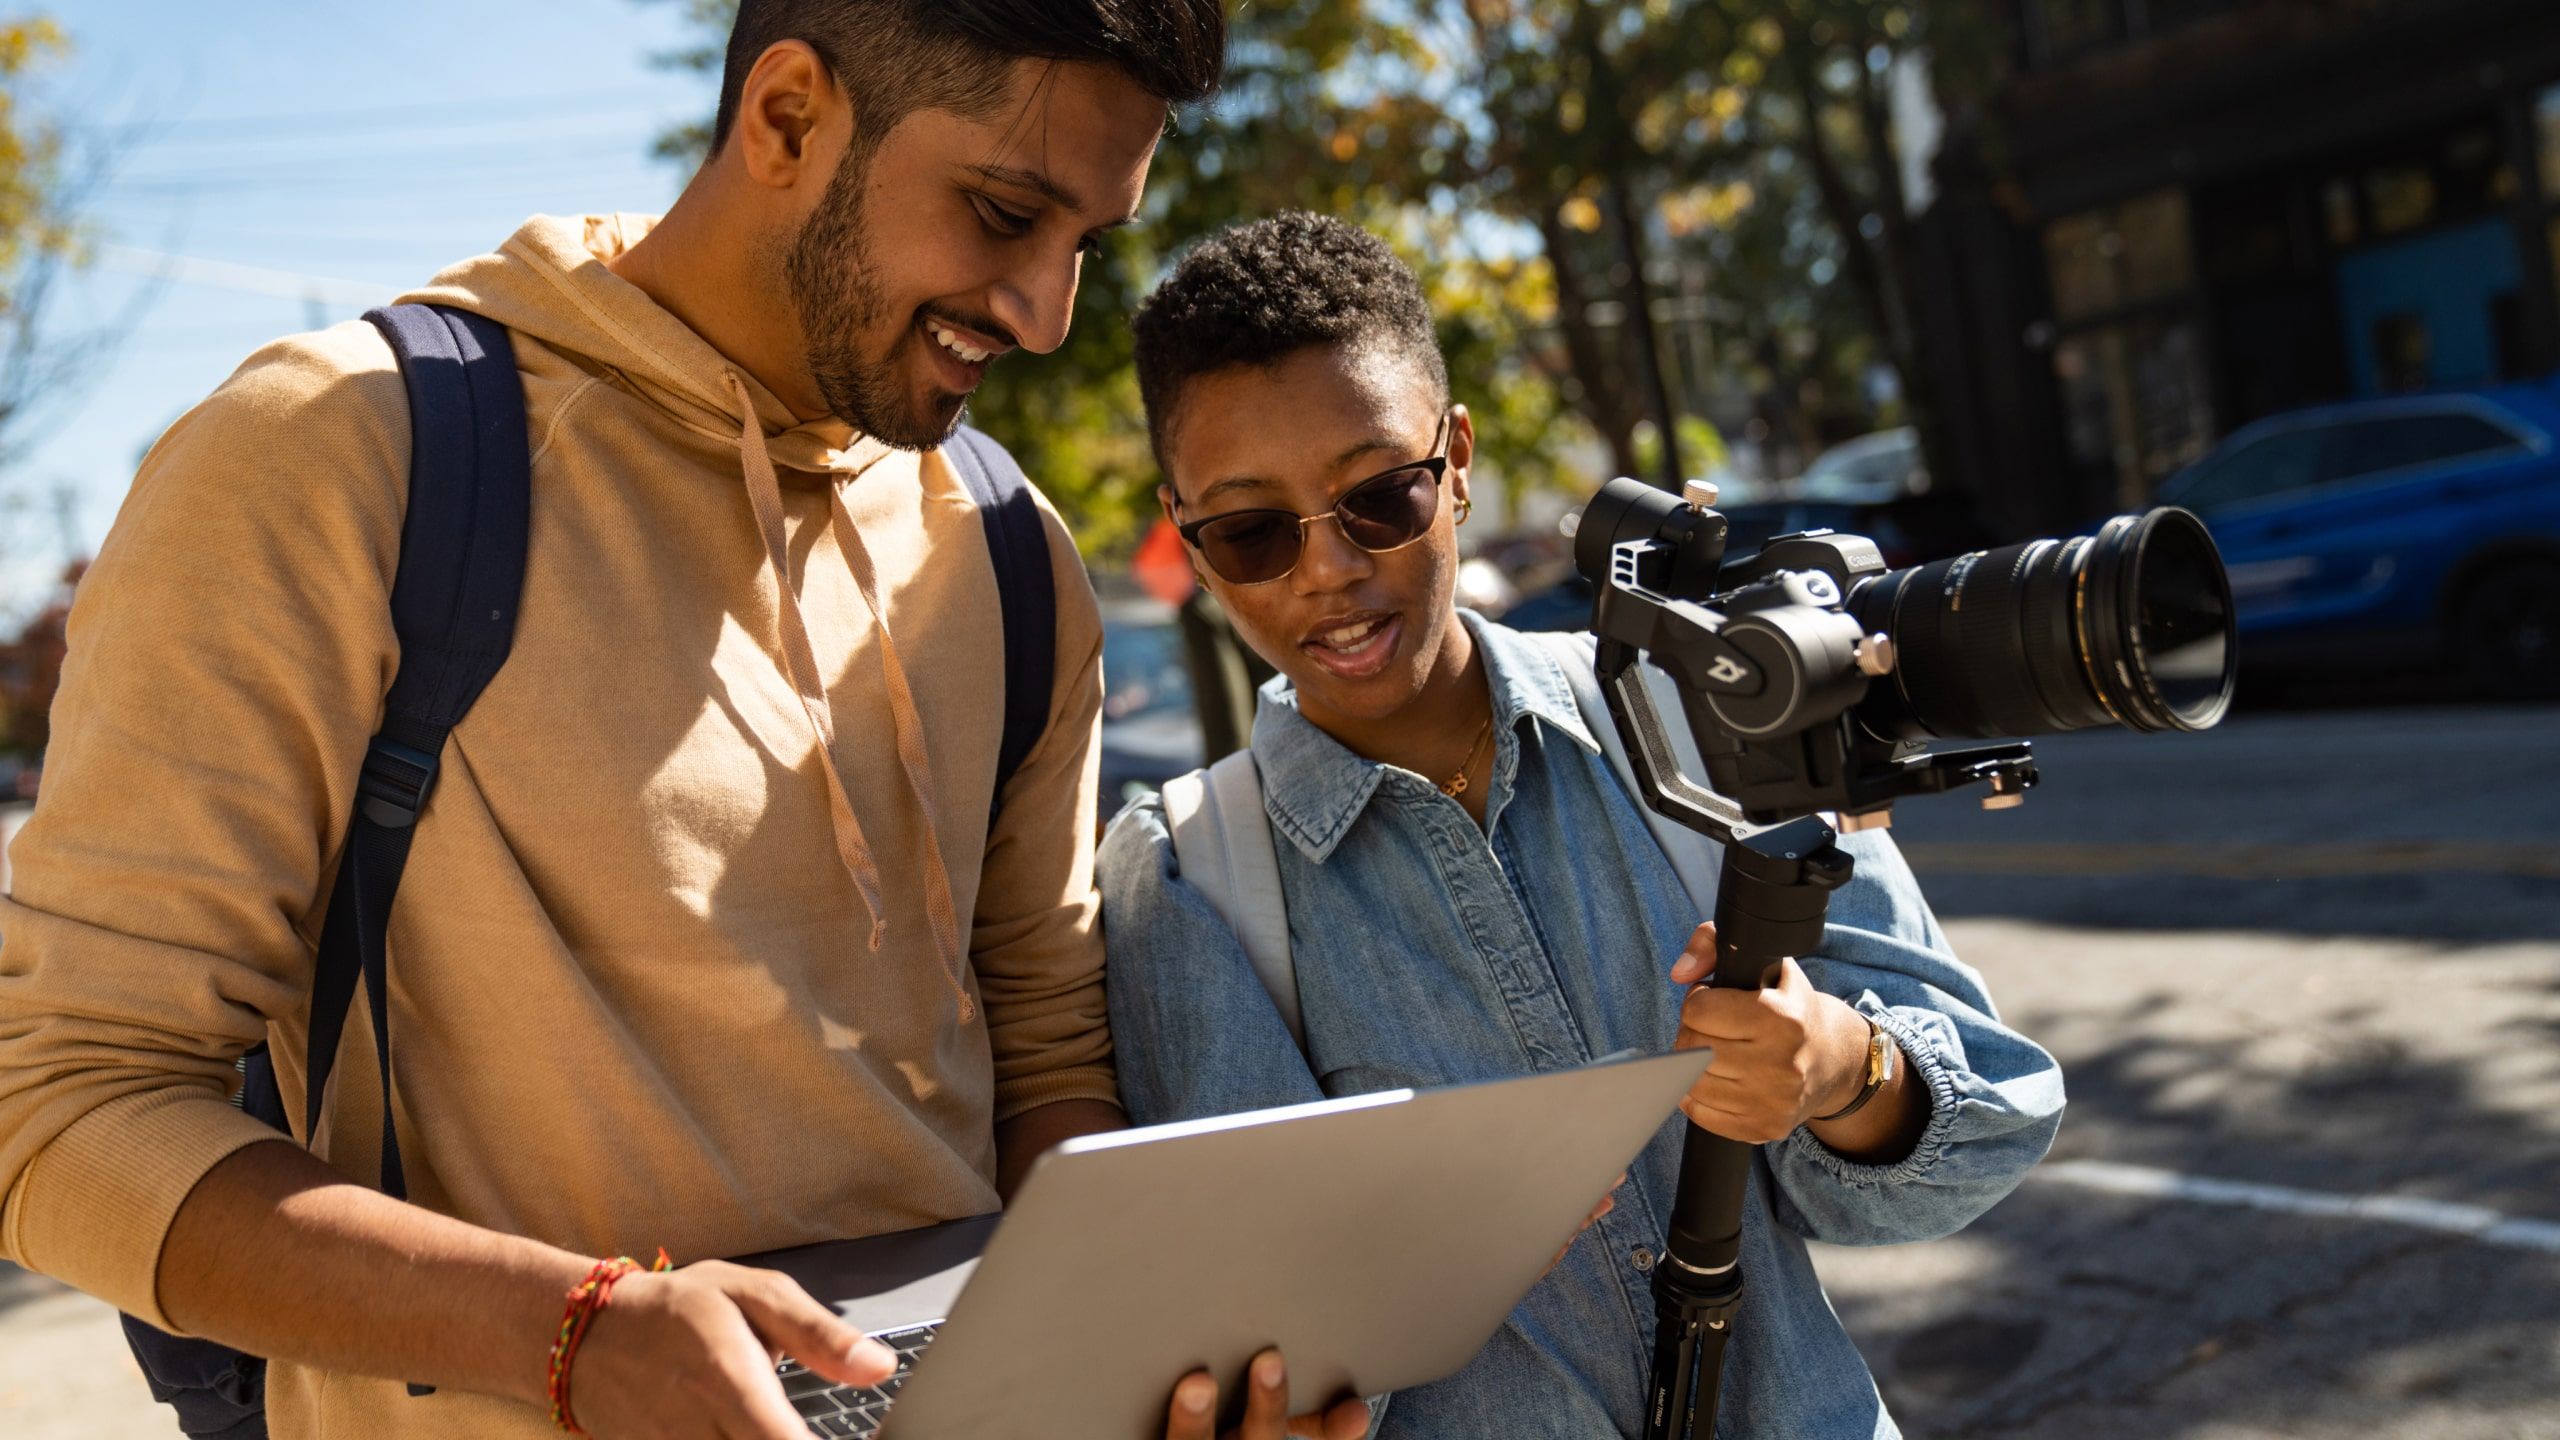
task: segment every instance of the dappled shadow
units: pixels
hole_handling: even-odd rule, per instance
[[[1955,1238],[1901,1254],[1825,1252],[1825,1278],[1905,1431],[1915,1437],[2365,1435],[2520,1434],[2511,1419],[2560,1409],[2560,1254],[2370,1218],[2312,1218],[2175,1199],[2134,1198],[2066,1183],[2062,1164]],[[2175,960],[2175,937],[2134,937],[2165,960],[2158,981],[2115,987],[2102,1004],[2078,1000],[2071,984],[2009,986],[2010,1018],[2064,1057],[2072,1104],[2052,1161],[2097,1160],[2344,1195],[2386,1194],[2467,1203],[2522,1218],[2560,1221],[2560,1014],[2550,986],[2560,955],[2520,946],[2503,967],[2469,960],[2461,995],[2437,1006],[2421,975],[2398,991],[2357,976],[2335,989],[2306,986],[2307,963],[2248,982]],[[2022,963],[2012,953],[1994,958],[1996,991]]]

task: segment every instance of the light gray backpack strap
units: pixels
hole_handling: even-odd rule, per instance
[[[1547,633],[1538,636],[1561,665],[1573,690],[1579,712],[1677,875],[1701,919],[1713,917],[1722,850],[1713,841],[1659,813],[1643,800],[1641,787],[1596,678],[1596,639],[1590,634]]]
[[[1183,880],[1204,896],[1236,934],[1282,1021],[1302,1052],[1306,1047],[1278,862],[1257,767],[1248,748],[1229,754],[1206,769],[1168,780],[1162,791],[1171,838]]]

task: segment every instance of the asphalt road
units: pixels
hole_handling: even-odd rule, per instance
[[[2053,1158],[2009,1200],[1959,1236],[1924,1246],[1820,1255],[1827,1283],[1912,1436],[2229,1437],[2560,1437],[2560,823],[2560,709],[2523,707],[2243,715],[2206,736],[2074,735],[2038,742],[2043,783],[2022,809],[1992,813],[1947,798],[1903,807],[1895,829],[1961,954],[1987,974],[2006,1015],[2063,1060],[2072,1101]]]

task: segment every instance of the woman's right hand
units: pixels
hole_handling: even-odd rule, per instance
[[[895,1372],[895,1356],[886,1346],[868,1338],[780,1272],[709,1260],[664,1273],[633,1273],[616,1282],[608,1306],[596,1316],[571,1365],[571,1412],[580,1427],[602,1440],[806,1440],[811,1432],[785,1396],[774,1366],[785,1355],[832,1381],[857,1386],[874,1385]]]

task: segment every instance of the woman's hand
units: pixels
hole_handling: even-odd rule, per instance
[[[1700,925],[1671,972],[1673,982],[1695,985],[1684,1000],[1676,1049],[1712,1046],[1716,1054],[1705,1073],[1680,1104],[1684,1114],[1702,1129],[1743,1143],[1762,1144],[1782,1139],[1807,1120],[1846,1107],[1864,1086],[1869,1033],[1867,1021],[1841,999],[1816,990],[1794,959],[1785,960],[1760,990],[1720,989],[1702,983],[1714,968],[1716,932],[1712,922]]]
[[[581,1427],[603,1440],[808,1440],[810,1430],[785,1395],[774,1366],[784,1354],[831,1381],[858,1386],[875,1384],[895,1372],[895,1356],[888,1348],[866,1337],[782,1273],[710,1260],[661,1274],[635,1273],[619,1281],[577,1352],[571,1371],[571,1410]]]
[[[1223,1432],[1222,1440],[1282,1440],[1283,1436],[1317,1440],[1359,1440],[1367,1431],[1369,1419],[1367,1404],[1355,1396],[1339,1400],[1323,1411],[1287,1418],[1286,1364],[1278,1350],[1264,1350],[1249,1365],[1245,1413],[1241,1425]],[[1218,1384],[1207,1371],[1194,1371],[1177,1382],[1169,1406],[1165,1440],[1211,1440],[1218,1404]]]

